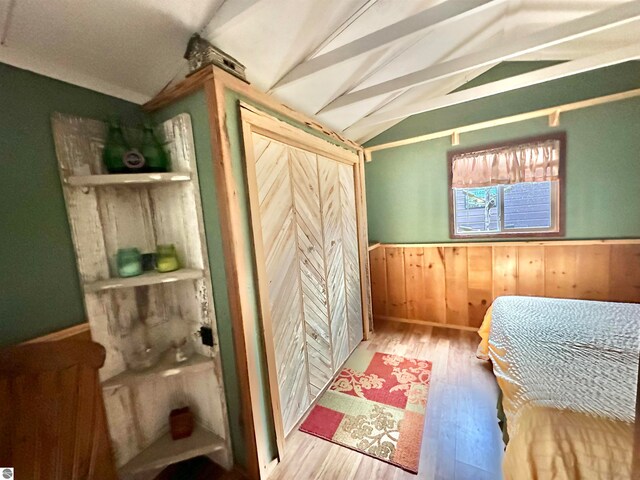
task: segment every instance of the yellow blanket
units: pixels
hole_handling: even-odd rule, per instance
[[[633,424],[554,408],[531,407],[520,415],[517,435],[509,440],[505,453],[503,465],[504,480],[629,480],[631,476],[632,448],[633,444]]]

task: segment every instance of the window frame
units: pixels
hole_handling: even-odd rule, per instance
[[[447,150],[449,229],[450,239],[475,239],[500,238],[522,238],[565,237],[565,194],[566,150],[566,131],[536,136],[519,138],[502,142],[480,145],[467,148]],[[472,234],[467,235],[455,233],[455,204],[454,191],[452,187],[452,167],[453,157],[457,155],[500,148],[513,147],[523,144],[538,142],[547,140],[554,140],[559,141],[559,152],[557,209],[557,213],[553,212],[557,219],[558,230],[542,232],[508,232],[504,231]],[[552,210],[554,205],[554,199],[552,195]],[[501,203],[501,210],[505,207]]]

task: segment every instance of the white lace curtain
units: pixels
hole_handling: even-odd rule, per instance
[[[500,184],[508,184],[524,182],[558,180],[559,172],[559,156],[560,142],[554,139],[545,141],[459,154],[452,157],[452,186],[457,188],[478,187]]]

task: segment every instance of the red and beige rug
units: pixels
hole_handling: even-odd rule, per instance
[[[379,459],[414,473],[418,471],[426,405],[432,368],[431,362],[371,351],[361,345],[352,355],[332,385],[321,397],[301,426],[300,430]]]

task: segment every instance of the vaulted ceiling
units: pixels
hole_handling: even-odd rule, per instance
[[[640,53],[640,0],[118,0],[83,2],[76,0],[0,0],[0,61],[138,103],[144,103],[169,84],[181,80],[188,70],[183,55],[190,34],[197,32],[247,66],[248,79],[260,89],[354,139],[364,141],[414,113],[452,102],[447,94],[503,60],[581,60],[553,70],[557,76],[639,57]]]

